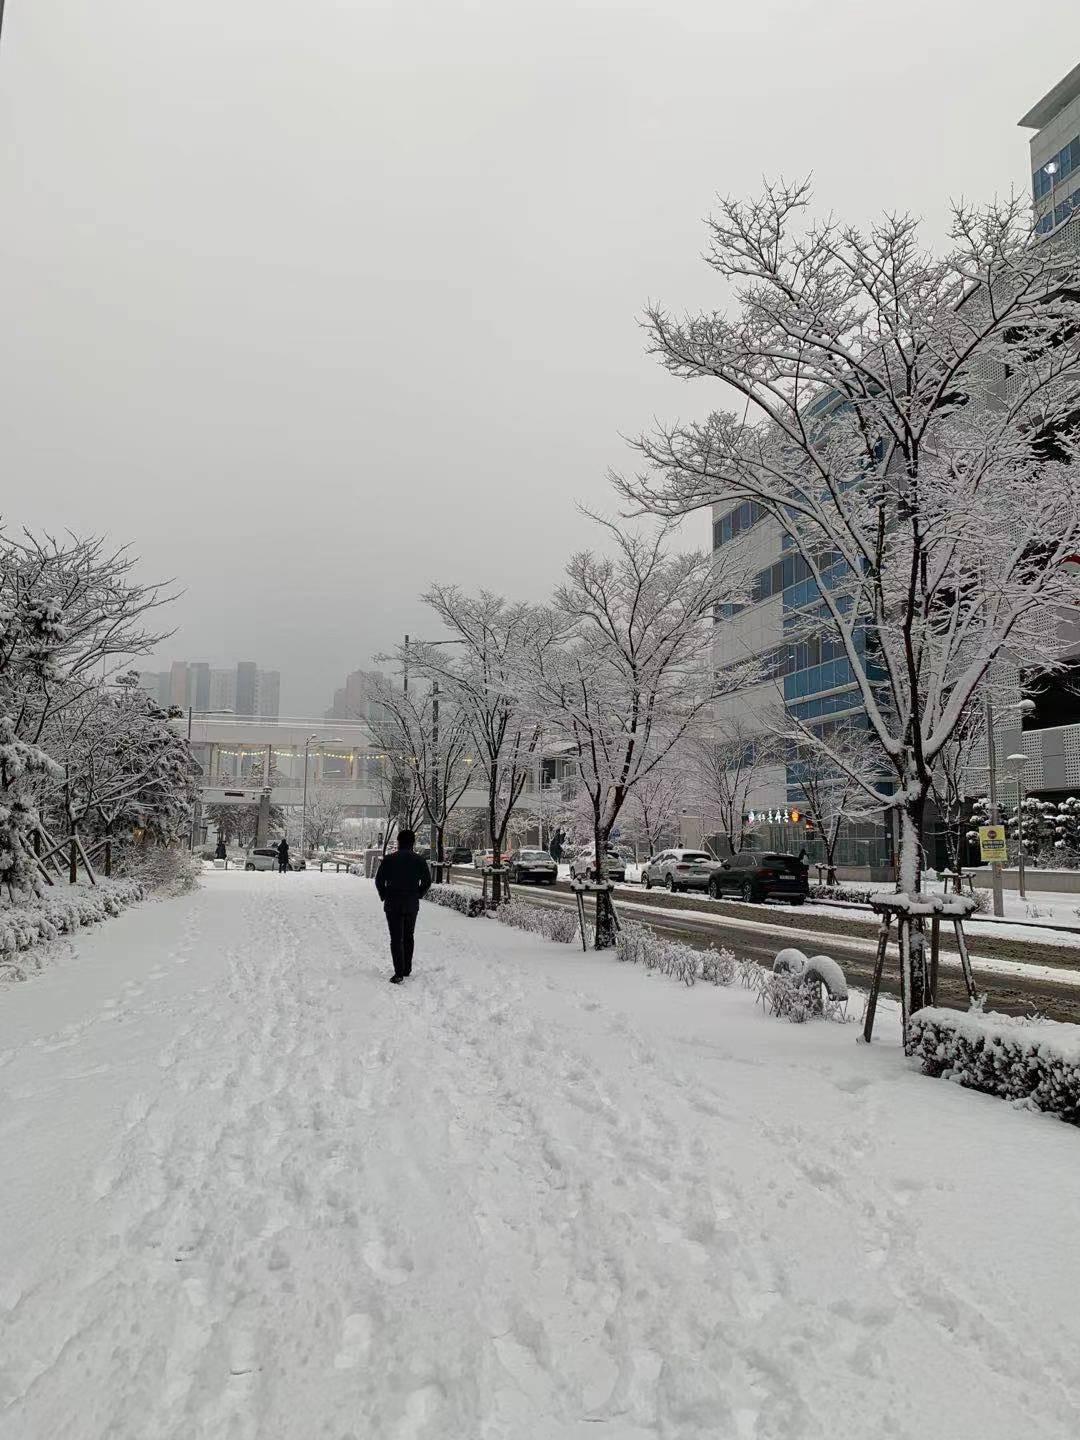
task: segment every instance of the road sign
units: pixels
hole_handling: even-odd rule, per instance
[[[1004,863],[1007,859],[1006,834],[1005,829],[1002,825],[989,825],[979,827],[978,833],[979,837],[981,860],[985,863]]]

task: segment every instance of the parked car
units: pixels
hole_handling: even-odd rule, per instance
[[[570,863],[570,874],[572,879],[596,879],[593,849],[584,847],[574,855]],[[612,882],[621,883],[625,881],[626,860],[611,846],[606,849],[602,867],[603,878]]]
[[[245,870],[249,871],[264,870],[278,870],[278,854],[276,846],[258,847],[248,852],[245,862]],[[297,869],[297,864],[290,860],[289,869]]]
[[[743,851],[725,860],[715,870],[709,882],[709,892],[715,899],[725,894],[732,894],[747,902],[763,901],[769,898],[785,899],[794,905],[801,905],[807,897],[809,889],[808,867],[795,856],[783,853]]]
[[[489,869],[493,867],[494,863],[494,851],[491,849],[477,850],[472,852],[472,863],[474,867],[479,870]]]
[[[528,882],[555,885],[557,878],[557,865],[547,852],[539,849],[529,849],[521,848],[512,852],[507,861],[510,871],[510,880],[520,883]]]
[[[449,864],[454,865],[473,865],[473,852],[471,848],[460,846],[453,848],[449,857]]]
[[[663,885],[672,893],[690,889],[707,890],[718,863],[712,856],[702,850],[676,848],[663,851],[648,861],[641,869],[641,883],[648,889],[655,885]]]

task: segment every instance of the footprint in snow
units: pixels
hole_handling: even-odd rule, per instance
[[[341,1370],[355,1368],[365,1357],[371,1345],[373,1326],[370,1315],[363,1313],[353,1313],[345,1317],[338,1353],[334,1359],[334,1368]]]
[[[412,1261],[407,1256],[399,1257],[393,1256],[382,1241],[376,1239],[368,1242],[364,1247],[363,1254],[365,1262],[376,1277],[391,1285],[403,1284],[409,1277],[412,1271]]]

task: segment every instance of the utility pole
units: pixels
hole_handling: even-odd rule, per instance
[[[439,849],[439,829],[435,817],[439,811],[439,682],[435,679],[432,683],[432,752],[430,845],[432,858],[436,867],[436,879],[441,882],[441,868],[442,856]]]

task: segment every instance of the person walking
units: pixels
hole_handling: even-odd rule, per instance
[[[225,842],[223,837],[219,835],[215,850],[215,858],[219,860],[225,860],[227,857],[227,851]]]
[[[375,885],[387,919],[394,970],[390,983],[399,984],[411,974],[415,927],[420,900],[431,886],[432,879],[426,859],[414,853],[415,835],[411,830],[401,830],[397,838],[398,851],[382,858],[375,877]]]
[[[287,873],[289,869],[289,846],[286,838],[283,836],[277,848],[277,852],[279,873]]]

